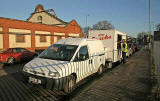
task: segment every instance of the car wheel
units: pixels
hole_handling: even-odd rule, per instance
[[[65,93],[70,94],[74,89],[76,84],[76,80],[75,76],[71,75],[67,78],[67,80],[64,90]]]
[[[10,57],[7,62],[9,64],[14,64],[14,60],[16,60],[12,57]]]
[[[97,73],[99,75],[101,75],[103,72],[103,66],[101,65],[98,70]]]

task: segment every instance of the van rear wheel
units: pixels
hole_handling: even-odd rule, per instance
[[[103,72],[103,66],[101,65],[98,70],[97,73],[99,75],[101,75]]]
[[[75,88],[76,82],[76,78],[72,75],[70,75],[67,79],[67,80],[64,90],[65,93],[70,94]]]
[[[107,63],[107,68],[112,68],[112,62],[111,61]]]

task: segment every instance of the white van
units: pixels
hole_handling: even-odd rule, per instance
[[[105,65],[105,57],[103,44],[100,40],[92,39],[71,38],[67,38],[69,39],[62,39],[58,41],[54,44],[49,47],[45,50],[36,58],[31,61],[24,66],[23,70],[24,76],[27,81],[27,82],[39,85],[41,85],[48,89],[52,89],[63,90],[67,93],[68,93],[72,92],[73,88],[74,88],[76,83],[88,76],[94,73],[102,74],[103,70],[103,68]]]

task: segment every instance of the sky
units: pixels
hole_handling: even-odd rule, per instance
[[[86,25],[86,15],[88,18],[88,25],[91,27],[99,21],[107,20],[108,21],[119,31],[127,33],[128,35],[135,36],[140,32],[148,32],[149,20],[149,13],[148,15],[149,9],[148,5],[148,0],[0,0],[0,17],[11,18],[21,20],[25,20],[29,18],[30,14],[34,12],[35,7],[39,4],[42,4],[46,10],[49,9],[54,9],[55,12],[57,16],[61,19],[66,22],[70,22],[71,20],[75,19],[81,27],[85,27]],[[155,29],[155,25],[159,24],[160,22],[160,0],[151,0],[151,7],[152,25],[152,29]]]

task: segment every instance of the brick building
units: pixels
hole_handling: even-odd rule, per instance
[[[46,11],[42,5],[38,5],[35,9],[34,13],[32,13],[30,17],[25,21],[13,19],[5,18],[0,17],[0,50],[8,48],[19,47],[27,48],[28,49],[32,51],[41,50],[42,50],[46,48],[58,40],[62,38],[78,37],[82,37],[82,31],[80,27],[75,20],[73,20],[70,22],[65,22],[57,17],[55,13],[52,9],[50,10],[51,12]]]

